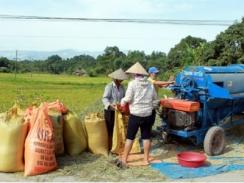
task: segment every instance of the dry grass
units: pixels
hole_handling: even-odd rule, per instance
[[[102,182],[110,181],[114,182],[121,181],[140,181],[138,182],[171,181],[169,179],[158,172],[153,170],[149,167],[137,167],[131,168],[124,170],[119,169],[113,164],[111,162],[115,157],[111,155],[107,158],[103,156],[94,155],[88,152],[85,152],[80,155],[75,157],[71,157],[66,155],[57,158],[59,168],[55,171],[42,175],[35,176],[29,177],[24,177],[22,172],[18,173],[0,173],[0,180],[3,181],[70,181],[68,182],[77,181],[104,181]],[[153,142],[152,154],[156,156],[163,161],[168,162],[176,162],[176,153],[186,150],[203,151],[202,147],[196,147],[188,143],[180,143],[177,141],[175,141],[170,144],[165,144],[165,145],[158,143],[157,139],[154,139]],[[244,157],[244,142],[243,127],[238,127],[227,133],[227,146],[226,150],[223,155],[217,157]],[[211,157],[207,157],[212,164],[235,163],[241,164],[240,158],[232,160],[232,162],[229,162],[225,159],[212,159]]]

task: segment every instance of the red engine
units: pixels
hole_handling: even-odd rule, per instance
[[[197,110],[198,112],[200,108],[200,104],[199,102],[189,101],[178,99],[162,99],[160,102],[160,104],[163,108],[162,116],[163,118],[168,124],[172,129],[180,129],[189,130],[194,128],[197,118]]]

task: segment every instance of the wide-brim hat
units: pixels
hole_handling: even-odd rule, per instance
[[[109,74],[108,76],[113,79],[122,80],[127,80],[128,78],[128,76],[121,68]]]
[[[139,62],[136,63],[129,68],[126,72],[127,73],[133,74],[148,75],[148,73],[147,72]]]

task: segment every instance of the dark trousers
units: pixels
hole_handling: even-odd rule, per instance
[[[127,133],[127,139],[134,140],[139,128],[140,128],[141,132],[141,138],[144,140],[150,139],[151,137],[151,131],[153,123],[152,119],[152,115],[145,117],[141,117],[130,114],[129,119]]]
[[[151,119],[152,117],[151,121],[152,119],[152,127],[154,125],[156,117],[156,110],[154,108],[152,111]]]
[[[113,131],[114,125],[114,121],[115,111],[111,110],[104,110],[104,116],[105,120],[108,133],[109,150],[110,148],[111,150],[112,144]]]

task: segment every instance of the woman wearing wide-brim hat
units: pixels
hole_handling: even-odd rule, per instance
[[[119,69],[113,72],[108,75],[111,79],[112,77],[112,82],[106,85],[103,96],[102,100],[104,107],[104,115],[108,133],[109,141],[109,149],[111,149],[112,143],[113,131],[114,125],[114,121],[115,109],[117,104],[120,104],[121,100],[125,95],[125,90],[123,85],[121,84],[123,80],[124,80],[128,79],[128,75],[121,69]]]
[[[158,100],[157,99],[157,95],[155,90],[153,86],[147,79],[148,74],[139,62],[130,67],[126,72],[133,75],[134,79],[129,82],[127,90],[125,96],[121,101],[121,105],[122,107],[129,103],[130,115],[128,124],[126,141],[122,159],[117,165],[126,166],[128,155],[132,147],[134,139],[140,127],[141,133],[141,137],[143,141],[144,151],[144,159],[145,165],[149,165],[149,153],[151,145],[151,131],[153,122],[151,118],[152,112],[155,105],[157,105]]]

